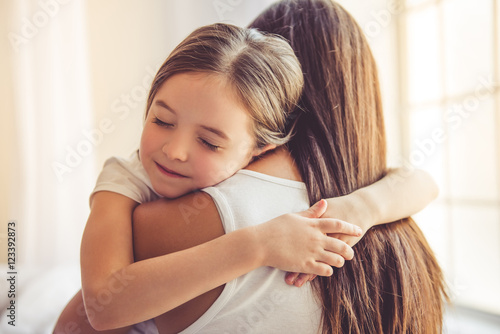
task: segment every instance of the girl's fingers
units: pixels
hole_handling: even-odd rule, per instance
[[[300,287],[307,282],[310,281],[316,277],[316,275],[311,274],[307,274],[301,273],[297,278],[294,283],[294,284],[296,287]]]
[[[297,287],[301,287],[306,282],[314,280],[317,276],[317,275],[312,274],[308,274],[292,272],[288,272],[285,277],[285,280],[288,285],[293,285]]]
[[[362,236],[362,229],[357,226],[346,222],[341,220],[335,219],[319,218],[321,219],[317,219],[318,225],[321,232],[326,234],[331,233],[346,234],[356,236]]]
[[[327,201],[322,199],[323,200],[321,200],[317,202],[307,210],[297,213],[301,216],[308,218],[317,218],[321,217],[326,210],[327,208]]]
[[[285,277],[285,282],[289,285],[294,285],[299,275],[299,273],[295,272],[288,272]]]
[[[315,262],[312,266],[311,270],[312,274],[320,276],[326,276],[328,277],[332,275],[333,274],[333,270],[331,266],[325,263],[319,262]]]
[[[345,242],[338,239],[326,236],[325,235],[326,241],[326,243],[324,248],[325,250],[324,254],[335,254],[341,256],[343,259],[350,260],[354,257],[354,252],[352,248],[346,243]],[[331,264],[332,265],[338,267],[337,265]],[[324,261],[321,258],[320,261]],[[331,262],[326,262],[329,263]]]
[[[339,268],[343,267],[345,263],[345,259],[341,256],[338,254],[329,252],[325,252],[322,256],[321,261],[331,266]]]

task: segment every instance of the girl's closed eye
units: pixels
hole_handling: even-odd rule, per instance
[[[217,151],[220,149],[220,146],[214,145],[205,140],[201,138],[200,137],[200,142],[206,147],[212,151],[216,152]]]
[[[154,117],[153,122],[154,123],[160,126],[165,127],[173,127],[173,124],[164,122],[157,117]]]

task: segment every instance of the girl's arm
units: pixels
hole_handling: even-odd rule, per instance
[[[390,169],[386,176],[374,183],[344,196],[327,199],[328,207],[323,217],[333,217],[344,220],[361,227],[364,233],[372,227],[378,225],[388,223],[408,217],[423,209],[438,196],[439,190],[433,178],[424,170],[414,169],[409,171],[403,168]],[[287,273],[286,283],[300,287],[307,281],[311,280],[316,276],[307,274],[300,274],[296,273]],[[355,245],[362,237],[356,237],[332,234],[331,236],[339,238],[351,246]]]
[[[223,234],[221,223],[212,200],[204,193],[201,197],[184,203],[185,207],[179,212],[179,207],[172,202],[158,201],[141,205],[134,211],[134,242],[136,259],[143,259],[177,251],[212,239]],[[391,171],[380,181],[342,197],[328,199],[328,208],[323,216],[329,215],[338,217],[344,220],[351,221],[366,230],[375,225],[406,217],[422,209],[437,196],[437,187],[432,178],[425,171],[415,170],[401,176],[402,169]],[[169,327],[174,333],[184,329],[203,314],[215,301],[222,291],[222,286],[202,295],[155,319],[159,330],[168,333]],[[300,275],[290,273],[287,277],[287,283],[299,286],[314,276]],[[275,170],[273,165],[268,169],[265,165],[261,164],[253,170],[272,174],[279,177],[284,169]],[[336,234],[335,236],[354,244],[359,238]],[[175,212],[179,213],[167,217],[163,212]]]
[[[341,266],[344,260],[352,258],[352,249],[340,240],[328,237],[324,233],[340,232],[360,235],[353,225],[333,219],[307,219],[322,214],[326,208],[326,201],[322,201],[310,210],[297,214],[287,214],[257,226],[241,229],[192,248],[134,263],[132,236],[131,211],[137,204],[127,197],[111,192],[101,191],[94,195],[89,219],[83,235],[81,251],[82,288],[86,311],[92,326],[99,330],[117,328],[140,322],[166,312],[203,293],[219,286],[260,266],[271,266],[286,270],[307,272],[327,276],[333,274],[330,265]],[[189,212],[200,209],[193,205],[193,198],[188,195],[175,201],[168,213],[175,212],[187,220],[181,221],[194,234],[204,232],[189,225]],[[100,312],[89,313],[98,306]]]
[[[328,199],[328,207],[323,217],[337,218],[348,221],[361,227],[365,232],[370,228],[376,225],[388,223],[411,216],[424,208],[438,196],[439,190],[433,178],[426,172],[422,170],[416,169],[408,171],[403,168],[390,169],[386,176],[374,183],[366,187],[359,189],[348,195],[335,198]]]
[[[421,210],[438,196],[438,188],[432,177],[425,171],[417,169],[409,169],[401,168],[389,170],[387,174],[377,182],[355,191],[347,195],[328,199],[328,208],[323,217],[336,218],[349,222],[361,227],[365,231],[376,225],[387,223],[410,216]],[[278,148],[266,154],[264,158],[252,162],[247,169],[277,177],[301,181],[301,177],[290,154],[286,150]],[[349,238],[352,242],[355,238]],[[349,244],[352,246],[356,242]]]

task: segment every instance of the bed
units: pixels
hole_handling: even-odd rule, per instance
[[[80,289],[80,273],[79,264],[63,265],[50,268],[41,265],[25,266],[17,265],[15,279],[15,298],[9,298],[10,283],[6,280],[12,275],[7,274],[9,270],[6,264],[0,264],[1,272],[5,274],[0,283],[0,304],[1,308],[0,333],[9,334],[21,333],[26,334],[39,334],[51,333],[59,315],[72,296]],[[7,309],[11,300],[15,300],[15,327],[8,323],[12,320],[8,316],[11,311]]]

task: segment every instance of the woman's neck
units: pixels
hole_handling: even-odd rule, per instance
[[[297,181],[302,181],[299,171],[289,151],[283,146],[282,146],[266,153],[250,163],[245,169],[254,171],[276,177]]]

